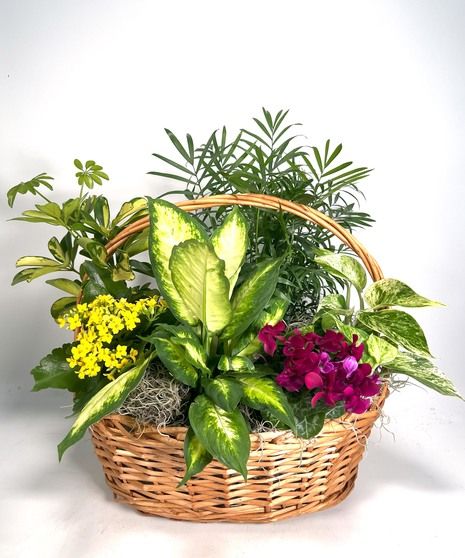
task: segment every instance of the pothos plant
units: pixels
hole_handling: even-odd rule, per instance
[[[396,279],[382,279],[367,286],[366,271],[354,257],[321,250],[315,261],[329,272],[342,279],[346,287],[344,294],[331,294],[322,299],[318,309],[309,323],[289,331],[283,322],[267,325],[260,331],[259,338],[263,343],[265,352],[269,355],[267,364],[275,370],[277,383],[288,392],[300,435],[307,437],[315,436],[321,429],[326,418],[341,415],[345,412],[363,413],[370,407],[372,397],[380,391],[383,380],[389,384],[393,376],[398,374],[410,377],[444,395],[461,397],[454,385],[434,364],[422,328],[410,314],[398,308],[416,308],[443,305],[418,294],[406,284]],[[357,302],[355,306],[350,303],[353,290],[357,295]]]

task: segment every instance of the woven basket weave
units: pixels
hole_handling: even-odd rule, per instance
[[[159,429],[149,425],[141,425],[130,417],[113,414],[104,418],[92,427],[92,438],[96,453],[103,467],[106,480],[117,500],[128,504],[146,514],[190,521],[263,522],[274,521],[328,508],[342,501],[352,490],[367,440],[374,423],[379,416],[388,392],[386,385],[364,415],[347,414],[339,419],[326,422],[320,434],[312,440],[297,439],[290,431],[271,432],[251,435],[251,451],[248,463],[248,480],[214,460],[199,474],[193,477],[186,486],[176,488],[184,473],[183,443],[186,432],[185,427],[167,427]],[[187,211],[230,205],[242,205],[266,209],[286,211],[328,229],[360,257],[374,281],[381,279],[382,273],[376,261],[352,235],[328,217],[311,208],[271,196],[245,194],[216,196],[176,204]],[[132,224],[118,234],[106,247],[110,255],[132,235],[148,227],[149,221],[148,216]]]

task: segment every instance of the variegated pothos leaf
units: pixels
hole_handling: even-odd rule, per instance
[[[444,306],[440,303],[429,299],[417,294],[414,290],[404,283],[396,279],[385,278],[375,282],[364,292],[364,297],[368,304],[373,308],[388,306],[417,307]]]
[[[327,250],[320,250],[321,254],[316,256],[315,257],[315,262],[323,268],[338,277],[348,280],[360,293],[365,288],[367,281],[366,273],[362,265],[354,258],[344,254],[331,252]]]
[[[464,399],[457,390],[452,381],[439,371],[435,364],[426,358],[410,352],[400,352],[397,357],[388,363],[386,367],[389,371],[406,375],[413,378],[423,384],[444,395],[455,396]]]
[[[375,312],[360,312],[357,316],[357,320],[366,328],[384,336],[396,345],[400,345],[409,351],[425,356],[431,356],[423,330],[418,323],[411,315],[399,310],[382,310]]]

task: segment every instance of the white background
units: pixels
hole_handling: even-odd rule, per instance
[[[272,111],[290,107],[293,120],[302,122],[310,143],[320,144],[328,137],[344,143],[346,156],[376,170],[364,186],[368,201],[362,206],[378,220],[375,229],[362,233],[362,239],[381,262],[386,275],[401,278],[423,294],[446,302],[447,309],[425,309],[417,313],[442,368],[464,393],[464,231],[464,56],[465,2],[458,0],[325,1],[186,2],[124,1],[2,0],[0,4],[0,183],[3,194],[10,186],[44,171],[55,177],[58,199],[75,194],[72,160],[94,158],[112,175],[105,192],[116,204],[132,196],[159,193],[168,185],[145,173],[156,166],[151,152],[171,152],[162,128],[168,127],[180,134],[190,131],[199,142],[216,126],[246,127],[264,104]],[[112,502],[88,439],[70,451],[59,466],[55,446],[70,425],[64,419],[67,394],[56,392],[31,394],[29,371],[41,357],[67,337],[55,327],[47,312],[56,292],[40,282],[9,288],[17,256],[46,253],[47,226],[5,221],[32,203],[21,199],[14,211],[1,204],[1,400],[0,556],[75,557],[164,556],[221,557],[376,554],[462,555],[464,466],[464,403],[412,386],[388,399],[386,409],[395,438],[386,431],[374,431],[353,495],[333,510],[274,525],[195,525],[145,517]]]

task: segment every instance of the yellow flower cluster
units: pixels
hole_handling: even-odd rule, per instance
[[[89,303],[79,304],[68,314],[57,319],[59,326],[72,330],[79,329],[76,338],[78,342],[71,350],[71,356],[67,360],[71,368],[75,368],[80,379],[96,376],[105,368],[107,377],[112,380],[117,372],[136,360],[139,351],[124,344],[120,344],[116,338],[119,334],[132,331],[141,323],[141,318],[145,316],[149,319],[153,319],[166,308],[166,304],[158,297],[140,299],[133,304],[124,299],[116,299],[109,295],[100,295]]]

